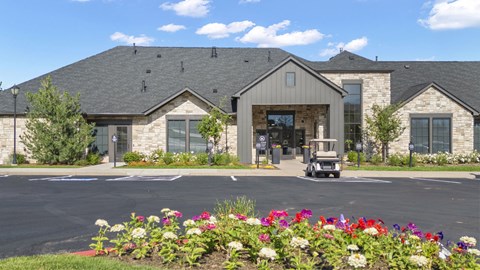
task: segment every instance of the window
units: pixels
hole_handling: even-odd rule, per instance
[[[295,85],[295,72],[287,72],[286,75],[286,86],[289,87],[294,87]]]
[[[428,153],[447,152],[451,152],[451,117],[433,116],[416,116],[411,118],[411,139],[415,146],[414,152],[425,154]]]
[[[206,141],[202,137],[198,131],[197,127],[201,120],[191,119],[186,119],[176,119],[168,120],[167,138],[168,142],[167,151],[170,152],[192,152],[197,153],[206,151]]]
[[[349,94],[344,98],[344,124],[345,140],[351,140],[354,145],[357,141],[361,141],[362,112],[361,107],[361,101],[362,85],[358,83],[354,83],[350,84],[344,84],[343,87]],[[344,149],[348,150],[348,145],[346,144]]]
[[[104,155],[108,154],[108,146],[109,142],[108,131],[108,127],[106,126],[96,126],[93,130],[93,136],[95,137],[95,141],[91,144],[90,148],[93,153],[97,153],[103,156]]]
[[[474,150],[479,151],[480,151],[480,118],[474,120]]]

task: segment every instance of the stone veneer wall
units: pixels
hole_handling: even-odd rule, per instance
[[[371,109],[374,104],[382,105],[386,105],[390,104],[391,99],[390,90],[391,89],[390,82],[390,73],[322,73],[322,75],[340,87],[343,87],[343,81],[361,81],[362,87],[362,126],[365,126],[365,115],[370,115],[372,111]]]
[[[10,164],[9,156],[13,153],[14,140],[13,136],[14,132],[14,120],[13,116],[0,116],[0,164]],[[25,154],[24,145],[20,142],[20,137],[26,130],[25,126],[26,118],[22,116],[17,116],[16,123],[16,146],[17,153],[21,154]]]
[[[408,153],[408,145],[410,141],[410,113],[417,114],[452,114],[452,153],[464,153],[473,151],[473,123],[474,119],[471,113],[466,110],[461,106],[445,95],[437,90],[431,87],[417,97],[406,104],[399,110],[402,122],[406,128],[402,136],[400,136],[399,140],[390,145],[390,152]]]
[[[210,107],[205,103],[196,97],[189,93],[184,93],[159,109],[147,117],[137,117],[133,119],[132,128],[132,150],[144,153],[149,153],[154,150],[159,149],[167,150],[167,115],[188,115],[203,116],[209,113]],[[236,155],[236,124],[228,127],[229,152]],[[225,146],[225,139],[223,135],[220,145],[223,149]]]
[[[271,105],[252,105],[252,119],[253,123],[252,138],[253,145],[252,146],[252,160],[255,160],[256,129],[266,129],[266,115],[267,111],[295,111],[295,129],[305,129],[305,139],[307,143],[314,135],[314,123],[317,122],[319,134],[323,137],[327,136],[327,106],[323,105],[277,105],[279,106]]]

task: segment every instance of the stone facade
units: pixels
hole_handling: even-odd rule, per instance
[[[177,97],[148,116],[144,117],[137,117],[133,119],[132,128],[132,150],[144,153],[149,153],[154,150],[159,149],[167,150],[167,116],[186,116],[190,117],[194,116],[200,118],[208,114],[210,110],[209,105],[186,91],[185,93]],[[233,124],[227,128],[228,135],[229,147],[229,153],[236,153],[236,125]],[[219,147],[225,150],[225,135],[223,134]]]
[[[390,84],[390,73],[322,73],[322,75],[342,88],[344,83],[353,82],[359,82],[362,86],[362,126],[365,126],[365,115],[371,115],[372,111],[372,106],[375,104],[390,104],[391,99]]]
[[[0,164],[11,164],[10,156],[13,152],[14,144],[14,136],[13,138],[14,130],[14,120],[13,116],[0,116]],[[20,140],[20,136],[26,131],[25,126],[26,118],[22,116],[17,116],[16,123],[16,149],[17,153],[21,154],[25,154],[25,147]]]
[[[399,109],[399,114],[403,124],[406,128],[398,140],[390,145],[390,152],[408,153],[408,145],[410,141],[410,114],[452,114],[452,119],[451,123],[452,127],[452,153],[466,153],[473,151],[473,125],[474,119],[471,113],[469,112],[463,107],[439,91],[432,87],[431,87]]]

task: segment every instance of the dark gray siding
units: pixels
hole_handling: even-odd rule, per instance
[[[329,118],[327,122],[330,126],[326,127],[330,134],[330,138],[334,138],[338,140],[337,149],[338,153],[343,153],[344,127],[344,115],[342,94],[294,62],[291,61],[280,67],[274,72],[243,93],[238,100],[238,110],[237,114],[238,118],[238,137],[237,141],[238,145],[238,154],[242,162],[252,162],[252,105],[329,105]],[[286,72],[295,72],[296,76],[296,83],[295,87],[287,87],[285,81],[285,76]]]

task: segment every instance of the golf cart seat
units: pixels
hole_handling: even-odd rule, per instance
[[[334,158],[338,157],[336,155],[336,151],[317,151],[316,154],[316,158]]]

